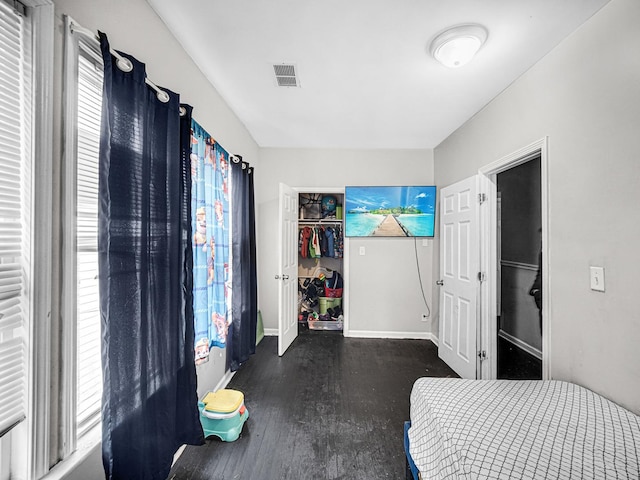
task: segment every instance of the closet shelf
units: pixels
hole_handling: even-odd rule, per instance
[[[343,222],[342,220],[338,219],[327,220],[325,219],[318,219],[314,220],[310,219],[300,219],[299,218],[298,223],[302,225],[310,225],[327,224],[331,225],[332,224],[342,224]]]

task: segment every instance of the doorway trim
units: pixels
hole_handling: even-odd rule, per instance
[[[349,287],[349,246],[348,237],[344,236],[344,229],[343,232],[343,251],[342,264],[343,290],[345,293],[342,298],[343,322],[343,337],[349,336],[349,301],[348,297],[350,292]],[[291,187],[298,195],[301,193],[316,193],[339,194],[344,195],[345,190],[344,187]]]
[[[550,293],[549,258],[550,254],[549,240],[548,143],[548,137],[545,137],[478,169],[480,189],[486,196],[485,208],[480,209],[480,265],[486,281],[481,284],[480,299],[480,315],[479,330],[480,350],[486,351],[487,361],[482,362],[478,378],[487,379],[497,379],[497,298],[497,271],[498,267],[497,246],[497,175],[503,172],[526,162],[539,155],[541,164],[541,200],[542,284],[543,297],[542,308],[542,379],[550,379],[549,341],[551,337],[549,316],[550,308]]]

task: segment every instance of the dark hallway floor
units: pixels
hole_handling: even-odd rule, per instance
[[[414,381],[421,376],[458,376],[437,356],[437,348],[431,341],[419,340],[368,339],[344,338],[339,332],[306,332],[299,336],[283,357],[277,357],[277,337],[267,337],[260,343],[255,354],[233,378],[228,387],[243,391],[250,416],[239,439],[231,443],[225,443],[212,436],[201,447],[188,447],[172,469],[169,479],[230,479],[253,480],[312,479],[404,479],[403,421],[409,419],[409,396]]]
[[[497,379],[527,380],[538,380],[542,379],[542,361],[516,346],[502,337],[498,337],[498,358]]]

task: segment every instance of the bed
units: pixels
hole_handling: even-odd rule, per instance
[[[560,381],[469,380],[444,378],[421,378],[415,382],[411,395],[411,425],[408,431],[409,459],[413,460],[422,480],[457,479],[640,479],[640,417],[589,390],[574,384]]]

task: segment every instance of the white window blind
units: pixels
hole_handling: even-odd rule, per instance
[[[77,309],[76,314],[77,322],[76,331],[77,345],[76,370],[77,374],[76,411],[77,437],[81,436],[100,421],[102,386],[101,353],[101,330],[99,308],[97,239],[98,231],[98,163],[101,116],[103,75],[101,62],[89,52],[81,48],[78,60],[77,139],[76,210],[76,231]]]
[[[4,3],[0,2],[0,101],[0,436],[25,418],[26,402],[29,304],[30,240],[31,171],[31,58],[25,42],[28,31],[22,17]]]

